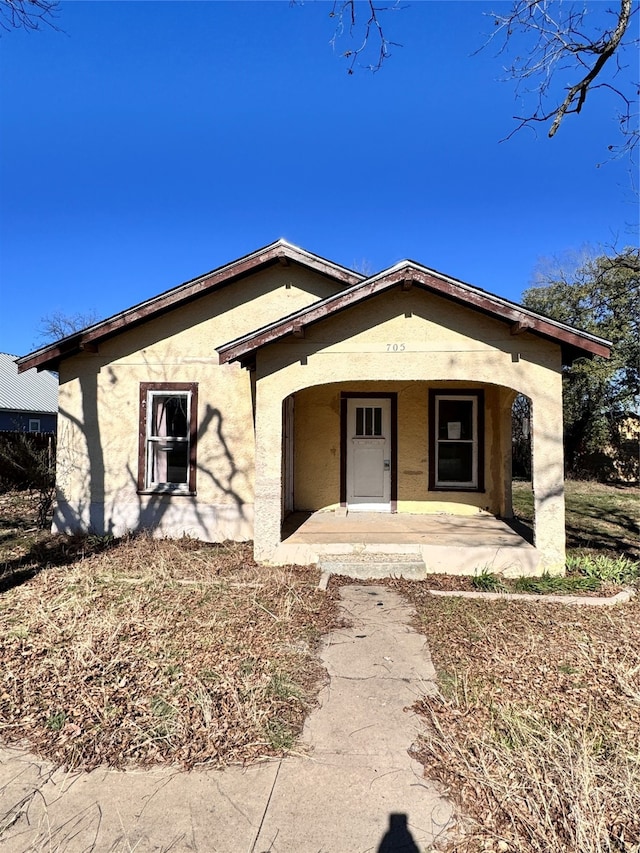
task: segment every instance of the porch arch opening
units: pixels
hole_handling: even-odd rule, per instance
[[[394,398],[397,440],[393,463],[396,504],[392,510],[360,510],[372,533],[389,542],[413,536],[412,545],[432,554],[434,544],[448,554],[444,542],[451,531],[459,531],[457,542],[473,560],[480,559],[473,543],[487,537],[495,546],[496,566],[524,573],[537,573],[539,565],[563,566],[562,468],[555,428],[556,412],[542,399],[523,397],[517,388],[492,383],[428,378],[423,380],[337,381],[294,389],[278,403],[271,401],[273,415],[278,410],[280,423],[270,433],[279,445],[263,441],[272,474],[258,494],[255,547],[259,558],[294,561],[304,556],[314,562],[317,548],[337,537],[333,547],[357,549],[366,523],[343,498],[344,468],[347,460],[345,423],[375,441],[380,425],[374,410],[380,398]],[[516,494],[514,519],[513,476],[525,476],[531,471],[532,481],[523,480],[529,514],[521,512],[521,492]],[[483,454],[463,447],[460,466],[447,443],[462,444],[466,441],[482,444]],[[433,472],[434,440],[446,447],[445,464]],[[358,414],[350,422],[344,417],[349,399],[360,415],[363,427],[358,429]],[[470,458],[483,465],[482,476],[469,475]],[[458,470],[467,474],[461,484],[454,479]],[[508,550],[513,543],[526,547],[518,551]],[[532,423],[535,401],[538,422]]]
[[[392,475],[392,512],[468,514],[486,512],[504,518],[512,517],[511,484],[513,461],[513,404],[518,395],[515,389],[485,383],[427,379],[407,382],[374,380],[367,382],[336,382],[309,386],[294,391],[282,401],[281,506],[283,519],[292,513],[337,510],[350,502],[345,486],[348,446],[356,419],[345,429],[345,400],[355,402],[356,411],[363,400],[365,427],[367,415],[376,418],[375,400],[393,400],[392,415],[393,450],[381,454],[381,463]],[[463,476],[466,466],[458,463],[454,452],[459,449],[462,461],[479,466],[479,470]],[[446,462],[437,466],[440,455]],[[374,428],[369,439],[376,440]]]
[[[535,511],[532,486],[533,468],[532,426],[533,420],[533,400],[523,393],[517,393],[511,408],[511,425],[512,447],[511,469],[513,524],[527,541],[534,543]]]

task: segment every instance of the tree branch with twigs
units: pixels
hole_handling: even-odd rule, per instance
[[[529,114],[513,116],[519,124],[505,137],[510,138],[521,129],[549,122],[548,137],[553,138],[567,115],[581,113],[589,93],[598,90],[614,94],[620,107],[616,118],[623,143],[609,145],[607,149],[615,155],[628,153],[633,156],[639,140],[638,113],[638,82],[628,68],[625,52],[639,46],[640,39],[632,24],[640,9],[640,0],[609,0],[609,7],[586,0],[511,0],[506,11],[486,13],[493,20],[494,30],[480,50],[499,43],[498,55],[504,57],[515,54],[505,67],[507,79],[515,82],[517,95],[537,97],[538,104]],[[347,37],[358,46],[343,51],[342,56],[349,60],[348,73],[352,75],[367,47],[375,51],[375,58],[363,67],[377,72],[391,55],[390,46],[401,46],[387,37],[385,28],[389,20],[387,13],[405,8],[398,0],[385,6],[372,0],[333,0],[330,16],[338,21],[331,43],[335,49],[340,39]],[[628,62],[635,62],[635,52]]]
[[[616,94],[621,104],[617,122],[625,140],[619,150],[632,152],[638,144],[637,82],[622,73],[626,68],[620,56],[625,48],[637,46],[640,40],[631,27],[633,16],[638,13],[638,3],[633,0],[618,0],[619,7],[595,10],[585,0],[576,3],[565,0],[515,0],[507,13],[491,13],[496,29],[484,47],[502,38],[499,54],[505,54],[518,48],[515,38],[524,39],[525,46],[506,67],[508,78],[515,81],[522,94],[536,94],[538,99],[537,107],[529,114],[513,116],[520,123],[507,138],[524,127],[550,122],[548,137],[553,138],[567,115],[581,113],[588,94],[597,89],[605,89]],[[575,81],[568,83],[558,93],[558,83],[562,77]],[[603,15],[610,16],[611,26],[602,26]],[[610,144],[609,151],[618,147]],[[605,77],[605,68],[610,77]]]
[[[29,31],[36,31],[41,29],[43,24],[57,30],[54,22],[60,5],[58,0],[0,0],[0,31],[9,32],[16,29],[23,29]]]
[[[390,47],[402,45],[387,39],[382,23],[381,14],[402,9],[400,0],[396,0],[391,5],[378,5],[372,0],[366,0],[367,16],[362,28],[357,27],[362,17],[356,13],[356,0],[334,0],[329,18],[336,19],[337,23],[336,29],[330,43],[335,50],[338,41],[347,31],[351,39],[358,38],[359,46],[343,52],[342,56],[350,61],[347,73],[353,75],[355,66],[361,56],[370,45],[373,39],[377,47],[377,58],[364,67],[374,72],[379,70],[390,55]]]

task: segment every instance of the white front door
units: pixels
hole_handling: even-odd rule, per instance
[[[347,503],[349,510],[390,511],[391,487],[391,402],[389,398],[347,398]]]

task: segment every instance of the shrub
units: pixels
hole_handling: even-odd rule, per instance
[[[29,490],[35,503],[37,514],[37,522],[40,527],[47,527],[55,492],[55,441],[53,437],[15,432],[0,435],[0,492],[15,488]]]

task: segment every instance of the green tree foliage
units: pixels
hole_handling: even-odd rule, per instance
[[[565,455],[567,472],[576,476],[614,476],[616,472],[611,466],[612,460],[624,450],[624,426],[630,416],[637,414],[640,401],[640,252],[633,247],[611,256],[603,255],[587,261],[570,275],[559,273],[546,279],[545,284],[528,289],[523,295],[523,303],[531,309],[609,340],[612,344],[611,358],[580,358],[564,370]]]

